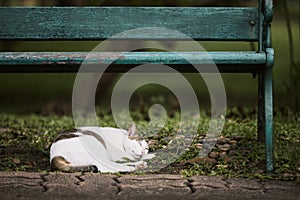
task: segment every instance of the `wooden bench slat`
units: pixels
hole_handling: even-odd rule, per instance
[[[131,68],[131,67],[125,65],[140,65],[148,63],[170,65],[177,65],[176,69],[183,72],[192,71],[192,67],[186,67],[190,64],[212,64],[212,59],[216,65],[235,65],[240,66],[232,68],[227,66],[222,70],[230,72],[236,70],[242,72],[247,71],[257,70],[256,67],[263,68],[266,62],[266,53],[248,52],[180,52],[180,54],[169,52],[127,52],[123,53],[111,52],[96,52],[92,53],[84,52],[0,52],[0,72],[13,72],[14,70],[17,72],[77,72],[77,71],[82,63],[90,66],[86,68],[89,71],[103,71],[104,64],[108,64],[112,63],[117,66],[110,70],[112,71],[123,72]],[[159,71],[159,68],[153,68],[153,71]],[[257,66],[253,66],[254,63]]]
[[[197,40],[215,40],[254,41],[258,41],[258,31],[259,13],[258,8],[248,8],[220,7],[216,8],[210,7],[0,7],[0,22],[1,26],[0,33],[0,40],[100,40],[109,38],[114,35],[124,31],[136,28],[149,27],[162,27],[177,31]],[[134,36],[134,39],[186,39],[178,37],[171,38],[163,32],[156,33],[146,32]],[[115,39],[132,39],[132,36],[126,36],[122,38]],[[257,23],[250,25],[251,20]]]

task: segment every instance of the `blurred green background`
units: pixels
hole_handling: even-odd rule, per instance
[[[53,113],[60,114],[71,114],[71,109],[73,84],[77,74],[69,74],[57,73],[55,74],[0,74],[0,109],[2,113],[24,113],[33,112],[45,114]],[[300,5],[299,0],[279,0],[275,2],[275,14],[272,26],[272,40],[275,51],[274,86],[274,104],[276,109],[286,110],[288,108],[296,112],[300,109],[300,59],[299,52],[300,46],[299,37]],[[156,0],[147,1],[135,0],[126,0],[122,1],[112,0],[103,0],[85,1],[81,0],[59,1],[42,1],[38,0],[8,1],[0,0],[1,6],[29,6],[36,5],[47,6],[51,5],[68,6],[98,6],[111,5],[118,6],[122,5],[135,6],[139,5],[156,6],[209,6],[213,5],[224,6],[240,5],[247,6],[257,5],[257,1],[244,1],[234,0],[230,1],[212,0],[189,0],[185,1],[173,0],[164,0],[160,1]],[[257,79],[254,79],[251,74],[222,74],[226,90],[228,103],[229,107],[251,107],[256,108],[257,104]],[[99,41],[87,42],[71,41],[49,42],[8,42],[0,41],[0,51],[91,51],[95,46],[99,44]],[[137,91],[132,99],[136,106],[140,106],[143,104],[164,103],[177,108],[176,99],[163,87],[146,86],[141,88]],[[228,42],[199,42],[207,50],[250,50],[254,45],[244,42],[232,43]],[[198,75],[189,74],[185,74],[187,78],[195,89],[200,101],[200,107],[209,108],[209,97],[207,93],[205,85]],[[96,99],[103,108],[109,109],[109,98],[113,83],[117,81],[116,76],[109,74],[103,82],[104,89],[97,93]],[[291,29],[291,35],[288,34]]]

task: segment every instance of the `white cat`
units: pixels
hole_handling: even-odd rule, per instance
[[[131,126],[128,131],[121,129],[106,127],[94,127],[82,127],[80,128],[62,132],[51,146],[50,151],[50,156],[51,170],[60,170],[66,172],[73,172],[78,171],[85,172],[89,171],[98,172],[130,172],[140,168],[146,167],[147,163],[143,160],[154,158],[155,154],[148,154],[148,145],[146,141],[138,138],[136,132],[136,126]]]

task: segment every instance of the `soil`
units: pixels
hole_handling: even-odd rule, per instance
[[[33,149],[25,148],[14,148],[0,147],[0,171],[24,171],[31,172],[44,171],[48,171],[50,168],[48,155],[45,153],[41,151]]]

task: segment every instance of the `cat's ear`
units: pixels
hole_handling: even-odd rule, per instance
[[[128,129],[128,133],[129,137],[136,137],[137,135],[137,129],[135,124],[132,124]]]

